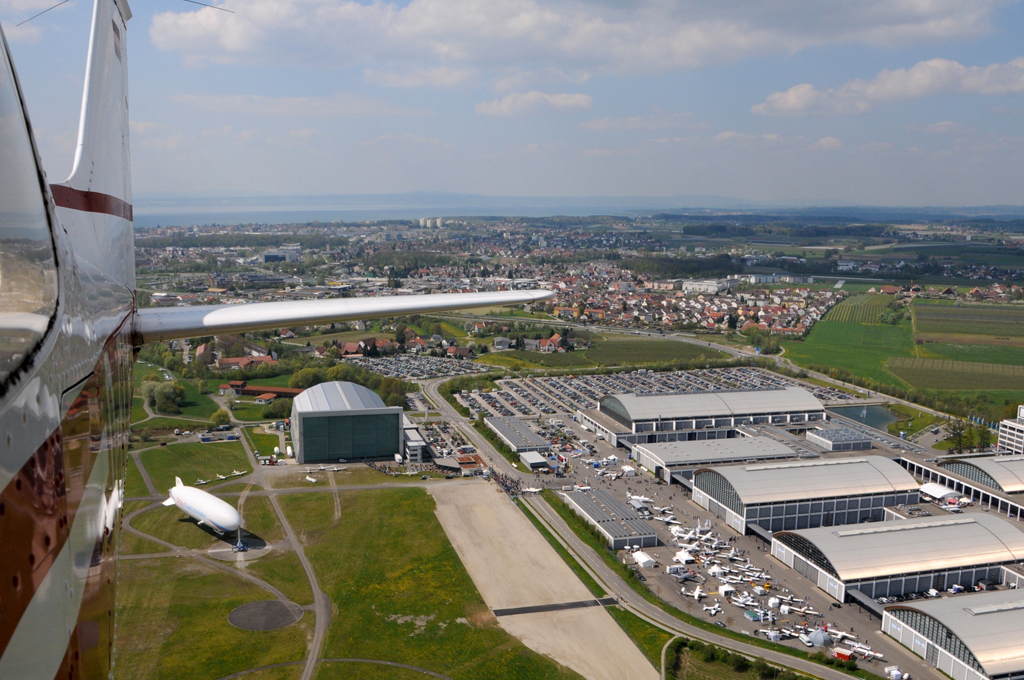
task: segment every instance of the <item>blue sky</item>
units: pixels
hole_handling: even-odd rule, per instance
[[[235,14],[173,0],[135,1],[129,29],[133,179],[136,195],[268,195],[363,194],[426,191],[535,196],[661,196],[703,194],[793,205],[1024,205],[1024,4],[992,0],[779,0],[538,2],[531,0],[424,0],[366,3],[325,0],[218,0]],[[52,4],[52,0],[0,0],[0,21],[11,45],[49,176],[61,180],[71,169],[92,3],[74,0],[18,28],[15,24]]]

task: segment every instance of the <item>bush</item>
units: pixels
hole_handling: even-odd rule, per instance
[[[224,409],[220,409],[211,416],[211,426],[217,427],[231,424],[230,414]]]

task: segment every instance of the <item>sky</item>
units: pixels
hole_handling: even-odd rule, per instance
[[[331,0],[212,0],[225,11],[176,0],[134,0],[128,33],[133,179],[135,196],[287,196],[432,192],[510,196],[718,196],[777,205],[963,206],[1024,205],[1024,3],[1005,0],[654,0],[646,1],[428,0],[363,2]],[[48,176],[57,182],[71,171],[92,8],[89,0],[72,0],[20,27],[15,24],[54,4],[54,0],[0,0],[0,21],[11,48]]]

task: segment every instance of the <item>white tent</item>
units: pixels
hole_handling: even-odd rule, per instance
[[[720,596],[727,597],[735,594],[736,590],[732,585],[726,584],[722,584],[718,586],[718,593]]]
[[[692,554],[684,550],[680,550],[673,558],[673,561],[681,564],[685,564],[696,561]]]
[[[941,501],[951,498],[960,498],[963,494],[955,491],[941,484],[930,482],[921,486],[920,493]]]
[[[649,568],[654,567],[656,562],[654,558],[642,551],[636,551],[633,555],[636,565],[642,568]]]

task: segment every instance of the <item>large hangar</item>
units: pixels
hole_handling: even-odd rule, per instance
[[[753,437],[741,435],[727,438],[644,444],[637,444],[632,447],[633,455],[638,464],[646,468],[658,477],[667,480],[678,474],[690,479],[694,470],[702,466],[798,458],[799,454],[787,445],[769,437]]]
[[[734,428],[741,425],[765,424],[784,425],[826,421],[824,406],[808,391],[798,387],[784,387],[753,390],[694,392],[667,394],[621,394],[605,396],[600,400],[598,409],[578,412],[578,416],[584,424],[595,429],[615,445],[717,438],[711,432]]]
[[[808,578],[838,601],[845,601],[847,595],[859,599],[901,595],[933,589],[944,590],[956,585],[973,586],[983,579],[1000,581],[1001,566],[1024,559],[1024,533],[1002,518],[987,514],[973,513],[969,516],[921,517],[856,526],[821,528],[779,532],[774,535],[771,552],[774,557]]]
[[[940,463],[940,467],[985,486],[1007,494],[1019,494],[1024,493],[1024,455],[1011,455],[1007,456],[991,456],[950,460]]]
[[[954,680],[1018,680],[1024,676],[1024,595],[1021,590],[998,590],[956,597],[920,600],[887,607],[883,615],[882,630]]]
[[[748,529],[768,538],[769,532],[851,524],[872,520],[883,520],[883,507],[919,502],[918,484],[910,474],[896,462],[881,456],[861,456],[831,460],[784,462],[704,468],[698,468],[693,474],[693,501],[722,519],[739,534],[746,534]]]
[[[305,390],[294,399],[291,419],[296,458],[300,464],[375,459],[393,459],[395,455],[403,453],[403,408],[386,406],[377,394],[363,386],[348,382],[326,382]]]

